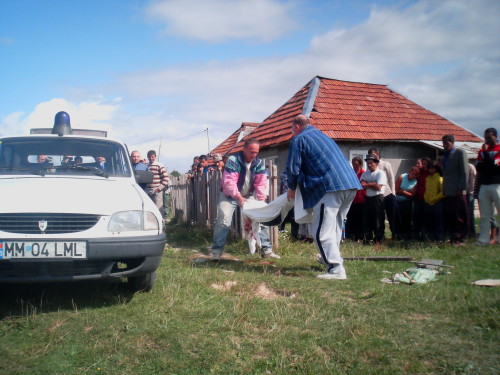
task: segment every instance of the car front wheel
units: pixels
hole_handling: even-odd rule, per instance
[[[129,290],[133,292],[139,292],[141,291],[148,292],[152,290],[156,279],[156,271],[145,275],[136,276],[128,278],[127,283]]]

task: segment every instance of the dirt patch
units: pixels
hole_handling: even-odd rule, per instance
[[[192,250],[190,251],[194,254],[189,257],[189,261],[196,263],[203,263],[209,261],[211,258],[211,251],[210,251],[206,254],[197,250]],[[223,253],[220,259],[222,260],[229,261],[240,261],[240,259],[232,255],[227,253]]]
[[[256,286],[256,287],[253,292],[255,296],[263,299],[270,300],[284,297],[289,298],[295,298],[296,294],[291,292],[276,290],[273,289],[268,287],[265,283],[261,283]]]
[[[227,282],[220,283],[216,284],[218,283],[211,284],[210,287],[217,290],[228,291],[237,284],[237,281],[225,281]]]

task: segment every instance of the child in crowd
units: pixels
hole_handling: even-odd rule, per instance
[[[443,179],[440,174],[440,170],[438,166],[434,161],[430,161],[428,165],[428,175],[425,181],[426,184],[424,196],[428,221],[428,228],[427,235],[429,240],[434,241],[444,241],[444,229],[443,204],[442,200],[444,197],[443,188],[442,190]]]

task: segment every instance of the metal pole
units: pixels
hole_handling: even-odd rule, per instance
[[[162,137],[160,137],[160,140],[158,152],[158,161],[160,161],[161,147],[162,141]]]
[[[207,139],[208,149],[208,153],[210,153],[210,146],[209,139],[208,126],[206,129]]]

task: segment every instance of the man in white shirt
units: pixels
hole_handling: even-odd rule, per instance
[[[365,244],[373,240],[376,244],[380,244],[384,237],[385,226],[384,222],[385,218],[384,207],[384,188],[387,184],[387,177],[385,172],[378,168],[380,161],[376,155],[370,154],[366,159],[368,170],[363,173],[360,179],[362,187],[366,190],[366,199],[364,209],[363,227]]]

